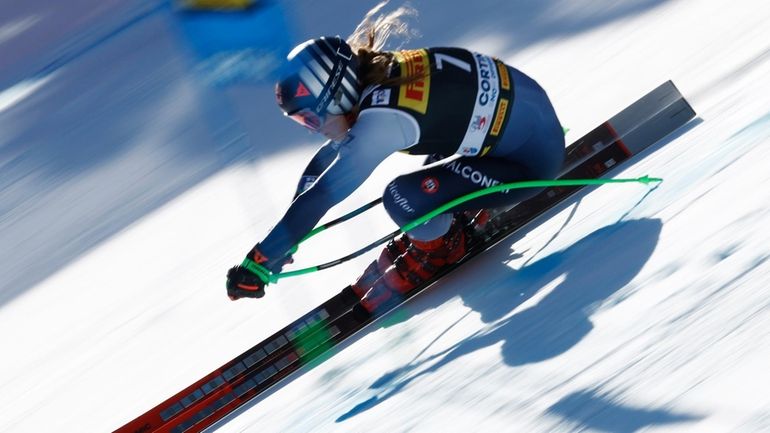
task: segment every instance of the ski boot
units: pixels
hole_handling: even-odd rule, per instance
[[[452,225],[447,233],[441,237],[430,241],[420,241],[412,239],[410,244],[403,253],[394,260],[392,265],[387,268],[361,299],[361,306],[370,314],[382,309],[392,301],[405,295],[420,284],[434,276],[446,266],[456,263],[466,254],[470,235],[467,231],[467,220],[463,214],[456,214]]]
[[[349,287],[360,300],[365,295],[374,284],[399,256],[405,252],[412,243],[405,233],[388,242],[381,252],[380,256],[367,267],[359,278]]]

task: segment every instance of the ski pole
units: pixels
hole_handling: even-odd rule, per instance
[[[297,250],[300,244],[306,240],[330,228],[355,217],[382,203],[383,199],[380,197],[338,218],[327,223],[325,223],[315,228],[299,241],[289,252],[289,254],[294,254]]]
[[[326,263],[297,270],[274,274],[266,268],[250,259],[246,258],[241,265],[260,277],[265,284],[274,283],[283,278],[307,274],[330,268],[355,258],[400,234],[407,232],[446,211],[470,200],[483,196],[499,192],[515,189],[550,187],[581,186],[626,183],[639,183],[646,184],[663,182],[661,178],[652,178],[647,176],[636,178],[606,179],[564,179],[523,181],[497,185],[467,194],[451,201],[412,221],[395,231],[383,237],[348,255]],[[318,227],[302,239],[291,251],[297,252],[299,244],[326,229],[356,216],[377,205],[381,199],[372,202],[331,222]]]

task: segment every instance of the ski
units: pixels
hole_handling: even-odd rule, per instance
[[[349,289],[341,292],[266,339],[119,429],[115,433],[184,432],[200,432],[226,417],[291,374],[312,363],[331,348],[385,315],[387,310],[372,316],[359,315],[353,309],[358,300]],[[670,80],[663,84],[567,147],[562,179],[594,178],[603,176],[631,157],[647,149],[694,118],[696,113]],[[548,188],[533,198],[494,216],[475,237],[466,255],[458,262],[444,269],[432,279],[415,288],[404,297],[403,302],[421,292],[442,277],[507,237],[580,190],[579,186]]]

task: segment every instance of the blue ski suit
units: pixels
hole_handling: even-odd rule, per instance
[[[361,95],[357,120],[342,143],[329,141],[320,148],[305,170],[298,188],[298,194],[283,217],[259,245],[259,250],[270,259],[265,265],[269,268],[279,268],[289,250],[316,225],[327,211],[357,189],[383,160],[393,153],[400,151],[415,155],[429,155],[424,166],[414,172],[398,175],[385,188],[383,205],[391,217],[400,227],[457,197],[497,184],[536,179],[553,179],[558,176],[563,164],[565,145],[563,131],[552,105],[544,90],[530,77],[495,58],[458,48],[430,48],[395,52],[398,63],[390,74],[394,77],[420,77],[401,84],[369,86]],[[479,197],[410,231],[410,237],[422,240],[434,239],[449,231],[453,211],[511,206],[537,194],[540,189],[519,189]]]

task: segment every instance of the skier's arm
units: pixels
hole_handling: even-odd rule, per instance
[[[279,267],[287,253],[303,237],[313,229],[328,210],[355,191],[369,176],[380,163],[392,153],[412,146],[419,138],[419,128],[412,117],[396,110],[381,108],[363,111],[346,141],[339,146],[336,158],[310,188],[296,198],[279,222],[259,245],[259,251],[269,260],[265,265],[269,268]]]
[[[336,157],[338,150],[338,145],[329,139],[316,153],[303,172],[300,178],[294,197],[294,199],[310,187],[317,179],[330,165]]]

